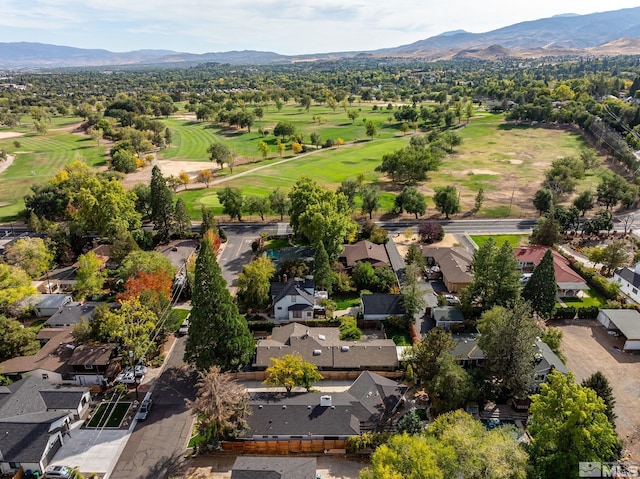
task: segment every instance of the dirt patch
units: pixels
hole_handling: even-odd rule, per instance
[[[411,244],[418,244],[419,237],[416,233],[414,227],[412,236],[408,238],[404,233],[399,234],[393,237],[393,240],[397,247],[398,251],[402,257],[405,257]],[[459,246],[460,244],[456,235],[448,233],[444,237],[442,241],[431,244],[428,246],[437,247],[448,247]]]
[[[580,382],[598,370],[602,372],[608,379],[616,399],[615,412],[617,416],[616,427],[618,435],[623,441],[623,445],[634,462],[640,462],[640,355],[622,352],[623,339],[610,336],[602,325],[595,320],[579,320],[553,324],[563,331],[562,349],[567,359],[567,367],[576,376],[576,381]]]
[[[4,132],[0,132],[0,140],[4,139],[8,139],[18,137],[20,137],[24,135],[23,133],[8,131]]]
[[[0,174],[6,170],[12,164],[14,160],[14,156],[12,155],[7,155],[7,159],[4,161],[0,162]],[[4,205],[0,205],[1,206],[6,206]]]
[[[468,170],[464,170],[459,174],[466,175],[500,175],[500,173],[491,170],[479,169],[472,169]]]
[[[518,165],[523,163],[523,160],[509,160],[509,163],[514,165]]]
[[[207,169],[213,170],[215,176],[215,171],[220,169],[217,164],[209,162],[181,161],[166,160],[154,160],[151,164],[139,169],[133,173],[127,174],[122,183],[128,189],[139,183],[150,183],[152,169],[154,165],[158,165],[164,177],[174,176],[178,176],[183,172],[187,172],[192,182],[197,175],[199,171]],[[190,188],[200,187],[205,185],[199,184],[199,186],[194,185]]]

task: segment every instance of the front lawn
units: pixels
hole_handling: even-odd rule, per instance
[[[332,295],[331,299],[336,302],[336,310],[343,310],[348,309],[352,307],[356,307],[360,305],[360,296],[358,292],[351,293],[338,295]]]
[[[116,428],[120,427],[122,421],[128,411],[131,404],[130,402],[121,402],[117,403],[104,403],[100,405],[86,426],[89,428],[97,428],[101,427]]]
[[[587,296],[583,297],[573,298],[561,298],[562,302],[563,302],[569,307],[573,306],[577,309],[595,306],[599,308],[606,304],[607,300],[595,290],[591,289],[585,292]],[[555,307],[562,307],[558,302]]]
[[[507,242],[514,248],[518,247],[524,244],[527,244],[528,234],[498,234],[496,235],[470,235],[471,238],[476,244],[479,247],[486,243],[489,238],[493,238],[497,246],[501,246],[505,242]]]

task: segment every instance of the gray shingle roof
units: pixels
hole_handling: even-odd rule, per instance
[[[41,460],[46,448],[49,437],[49,431],[51,424],[56,420],[50,420],[45,422],[21,423],[23,422],[4,422],[0,423],[0,452],[2,450],[3,460],[7,462],[32,463],[37,463]]]
[[[622,268],[624,269],[617,270],[615,274],[619,276],[626,281],[635,287],[640,287],[640,274],[636,274],[635,271],[629,268]]]
[[[451,306],[444,306],[442,307],[436,307],[432,309],[432,313],[433,317],[436,321],[464,321],[464,316],[462,312],[458,308]]]
[[[83,304],[76,302],[71,302],[58,311],[48,319],[45,323],[47,326],[66,325],[74,325],[80,323],[83,318],[88,321],[93,318],[94,310],[101,303],[95,302],[88,302]]]
[[[402,305],[401,296],[396,294],[378,293],[366,294],[361,297],[363,308],[363,314],[368,315],[384,315],[388,316],[395,315],[404,315],[404,309]]]
[[[271,288],[271,294],[273,298],[273,304],[277,303],[286,296],[300,296],[313,305],[314,303],[314,296],[310,294],[305,290],[314,290],[314,282],[307,280],[302,282],[295,279],[291,279],[286,283],[272,283]]]

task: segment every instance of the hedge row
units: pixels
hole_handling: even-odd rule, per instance
[[[562,308],[558,308],[555,313],[554,319],[574,319],[576,316],[580,319],[594,319],[598,316],[599,308],[596,306],[584,307],[580,308],[576,308],[572,306]]]
[[[570,262],[571,267],[583,277],[589,284],[592,287],[609,300],[617,300],[619,295],[619,284],[610,282],[605,278],[603,277],[593,268],[586,267],[577,261]]]

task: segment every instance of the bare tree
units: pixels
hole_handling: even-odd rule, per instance
[[[208,443],[216,443],[219,439],[236,437],[247,429],[245,415],[250,414],[248,391],[231,377],[228,373],[221,373],[219,366],[212,366],[207,373],[199,372],[198,390],[195,401],[187,403],[198,418],[198,430],[206,439]]]

